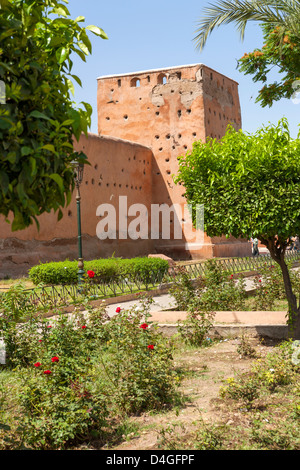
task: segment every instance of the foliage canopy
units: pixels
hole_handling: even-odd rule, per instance
[[[300,139],[291,139],[286,119],[282,119],[277,125],[265,126],[252,135],[241,131],[235,131],[233,127],[229,126],[226,135],[219,141],[209,138],[207,144],[200,141],[194,143],[192,151],[179,158],[179,173],[175,181],[181,181],[186,189],[186,197],[191,204],[205,204],[205,230],[209,236],[229,236],[249,238],[253,235],[268,238],[278,236],[283,244],[289,237],[300,233]]]
[[[74,158],[86,162],[86,155],[75,152],[73,147],[74,137],[78,140],[82,132],[87,133],[90,123],[92,108],[88,103],[83,102],[81,107],[77,107],[71,98],[70,92],[74,92],[73,80],[81,85],[80,78],[72,72],[72,55],[78,55],[84,62],[92,50],[91,42],[88,36],[88,31],[104,39],[108,39],[102,29],[96,26],[80,27],[85,18],[81,15],[73,21],[65,4],[66,0],[62,3],[56,0],[9,0],[1,2],[0,19],[0,81],[5,84],[5,103],[0,105],[0,214],[7,216],[13,213],[12,230],[20,230],[37,221],[36,217],[44,212],[58,211],[58,218],[62,216],[61,208],[69,203],[74,186],[73,171],[69,164]]]

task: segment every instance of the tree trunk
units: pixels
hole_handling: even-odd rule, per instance
[[[279,264],[282,272],[285,290],[288,303],[289,307],[288,316],[288,337],[295,340],[300,340],[300,307],[297,306],[297,300],[293,290],[291,281],[289,271],[284,259],[285,253],[285,247],[280,246],[277,241],[273,239],[274,240],[269,240],[267,246],[270,252],[272,259]]]

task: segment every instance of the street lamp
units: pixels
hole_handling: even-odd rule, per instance
[[[81,225],[81,215],[80,204],[81,200],[80,191],[80,184],[82,183],[83,175],[84,164],[74,160],[71,163],[74,173],[74,177],[76,189],[76,195],[77,213],[78,235],[78,282],[81,286],[83,279],[84,269],[82,253],[82,248]]]

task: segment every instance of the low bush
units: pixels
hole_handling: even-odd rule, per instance
[[[82,311],[80,305],[69,315],[58,309],[52,312],[53,316],[49,318],[33,310],[21,309],[16,302],[22,300],[22,293],[19,289],[9,293],[8,298],[0,299],[0,337],[4,338],[7,356],[6,363],[0,365],[0,371],[10,370],[20,386],[15,405],[17,426],[11,427],[6,414],[2,414],[0,426],[0,443],[6,448],[22,447],[28,449],[43,450],[70,448],[82,439],[96,438],[101,441],[105,439],[112,422],[122,421],[129,415],[143,411],[164,409],[175,403],[178,397],[176,392],[179,380],[173,361],[173,344],[148,320],[151,297],[138,297],[139,305],[127,310],[116,310],[117,315],[109,318],[104,307],[92,307],[85,300]],[[0,405],[4,403],[4,394],[0,384]],[[9,430],[10,442],[5,437],[5,429]]]
[[[155,283],[160,282],[167,271],[169,266],[167,261],[159,258],[149,258],[137,257],[139,258],[125,259],[114,258],[104,259],[100,259],[84,262],[84,268],[85,272],[90,271],[94,272],[93,282],[107,283],[124,279],[140,282],[147,285],[151,283]],[[35,285],[42,283],[48,285],[65,285],[76,284],[78,281],[78,262],[66,260],[61,262],[42,263],[31,268],[28,275]]]
[[[193,281],[189,277],[188,273],[182,268],[177,274],[170,292],[175,299],[177,310],[200,310],[198,311],[240,310],[244,310],[246,296],[245,283],[243,277],[236,280],[225,269],[214,260],[208,260],[206,263],[205,275]]]
[[[100,369],[100,375],[105,383],[104,387],[108,396],[113,397],[113,402],[122,413],[128,414],[151,410],[158,410],[174,404],[177,398],[176,389],[179,380],[173,364],[173,346],[169,339],[160,332],[154,323],[148,322],[149,307],[152,299],[142,298],[140,306],[121,311],[110,320],[108,331],[109,337],[105,349],[99,357]]]

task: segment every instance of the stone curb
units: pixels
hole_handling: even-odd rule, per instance
[[[288,339],[288,325],[249,325],[245,324],[241,325],[229,324],[225,325],[221,325],[215,324],[212,328],[208,333],[208,336],[215,338],[235,336],[239,336],[243,333],[253,337],[265,337],[275,339]],[[169,337],[174,335],[178,333],[177,328],[177,324],[158,324],[158,329],[164,334]]]

